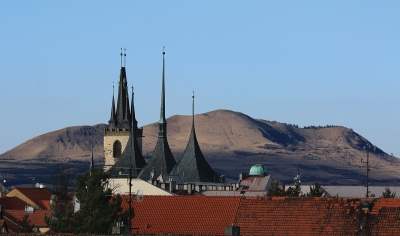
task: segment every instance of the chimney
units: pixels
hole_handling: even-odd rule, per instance
[[[240,228],[239,226],[235,226],[233,223],[229,226],[225,227],[225,235],[228,236],[240,236]]]
[[[191,184],[187,184],[187,191],[188,195],[191,195],[192,193],[192,185]]]
[[[175,190],[176,186],[176,180],[175,182],[172,178],[169,182],[169,192],[173,192]]]
[[[240,173],[239,175],[239,179],[240,181],[246,178],[247,177],[247,173]]]
[[[220,181],[221,183],[225,183],[225,176],[223,173],[220,177]]]

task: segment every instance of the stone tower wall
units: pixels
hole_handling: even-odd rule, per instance
[[[122,154],[125,149],[127,144],[130,136],[130,132],[129,129],[105,129],[104,138],[104,171],[106,171],[112,167],[118,159],[113,157],[113,145],[116,140],[119,140],[121,143],[121,152]]]
[[[126,147],[129,140],[130,134],[130,130],[128,129],[114,129],[106,128],[104,134],[104,171],[106,171],[112,167],[118,159],[113,157],[113,145],[116,140],[119,140],[121,143],[121,154],[123,153]],[[143,129],[141,128],[137,130],[136,135],[137,135],[136,139],[138,143],[140,149],[142,152],[142,137]]]

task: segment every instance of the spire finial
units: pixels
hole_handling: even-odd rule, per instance
[[[194,130],[194,92],[193,90],[192,99],[192,127]]]
[[[113,98],[114,96],[114,81],[113,83]]]
[[[122,66],[122,54],[123,56],[122,51],[122,46],[121,49],[120,56],[121,64],[121,68]]]
[[[124,67],[126,67],[126,48],[124,48]]]

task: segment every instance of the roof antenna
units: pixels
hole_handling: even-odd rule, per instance
[[[122,46],[121,49],[120,56],[121,64],[121,68],[122,66],[122,54],[123,56],[122,51]]]
[[[124,48],[124,67],[126,67],[126,48]]]

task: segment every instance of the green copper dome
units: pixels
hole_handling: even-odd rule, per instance
[[[256,164],[254,165],[250,168],[249,176],[250,175],[262,175],[266,174],[266,171],[264,166],[260,164]]]

